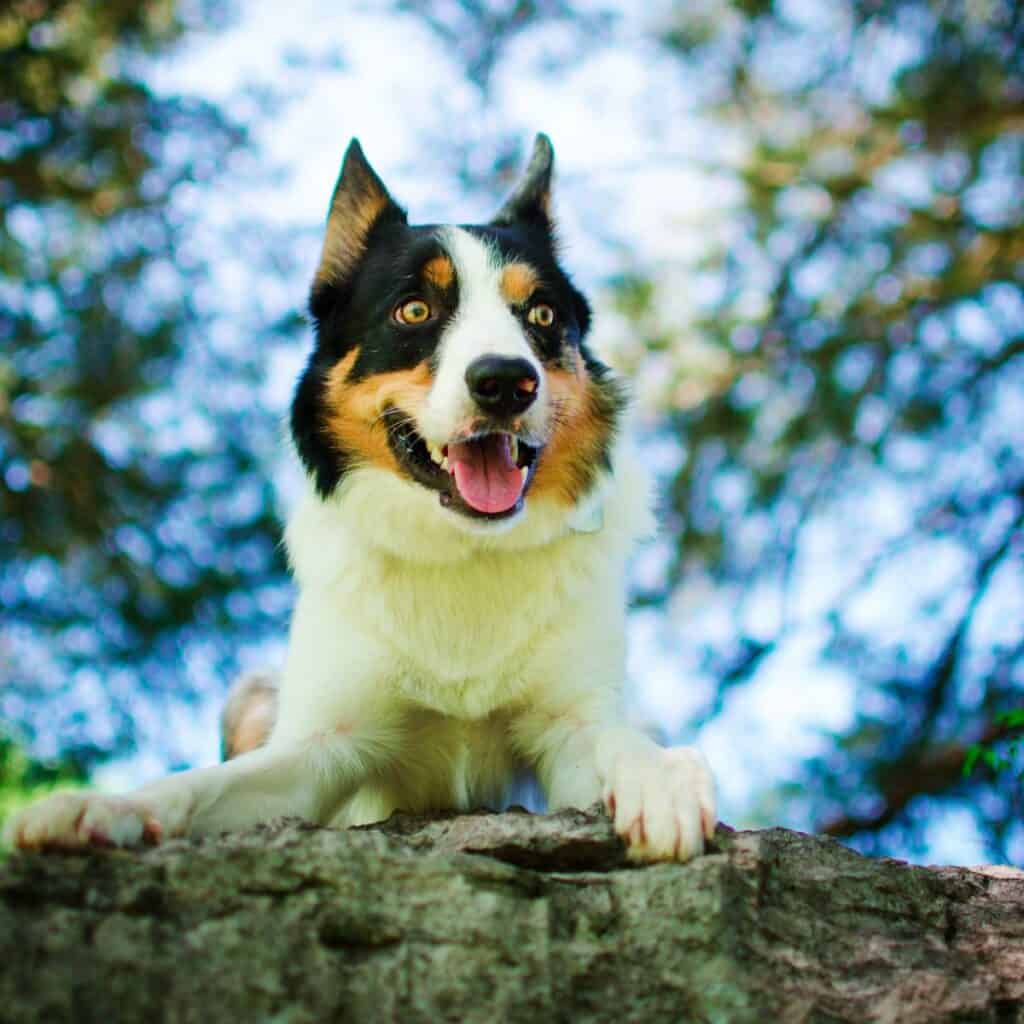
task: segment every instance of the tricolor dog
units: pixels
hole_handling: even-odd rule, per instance
[[[470,226],[412,226],[353,140],[332,199],[323,247],[310,298],[316,344],[295,393],[290,428],[309,483],[285,534],[299,593],[278,691],[246,685],[229,702],[227,747],[236,755],[220,765],[175,774],[122,798],[87,792],[52,797],[21,812],[9,825],[9,841],[23,848],[128,845],[240,829],[283,814],[339,827],[377,821],[399,809],[416,812],[495,805],[524,768],[535,773],[552,808],[604,803],[634,860],[685,860],[701,852],[716,822],[713,783],[703,760],[693,748],[665,749],[624,723],[620,703],[625,667],[625,566],[632,544],[649,526],[648,485],[623,436],[624,395],[619,382],[586,346],[591,309],[558,262],[550,209],[552,149],[539,135],[524,179],[490,224]]]

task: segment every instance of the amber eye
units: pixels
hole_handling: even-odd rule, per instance
[[[432,315],[431,307],[423,299],[411,299],[397,306],[392,314],[395,320],[401,323],[409,325],[416,325],[424,323],[430,319]]]
[[[548,304],[540,303],[530,308],[527,315],[528,322],[539,327],[546,328],[552,326],[555,320],[555,312]]]

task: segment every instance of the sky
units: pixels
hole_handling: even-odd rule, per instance
[[[498,198],[485,179],[496,139],[511,135],[528,151],[534,132],[545,131],[554,141],[557,165],[556,212],[567,267],[597,302],[594,342],[606,358],[633,371],[643,456],[657,476],[666,479],[682,459],[677,445],[654,436],[655,421],[648,410],[665,398],[665,368],[654,359],[637,361],[637,330],[611,309],[602,283],[626,264],[655,276],[667,298],[662,314],[685,324],[708,285],[693,270],[706,246],[735,232],[736,183],[708,169],[713,159],[727,163],[741,153],[745,140],[704,122],[695,114],[695,83],[647,41],[662,6],[623,4],[612,42],[575,57],[555,75],[544,69],[568,51],[567,29],[558,25],[522,34],[498,65],[487,97],[467,82],[440,39],[415,18],[384,12],[382,3],[334,4],[305,0],[284,4],[255,0],[241,5],[238,23],[217,35],[191,35],[186,46],[159,62],[148,77],[158,89],[211,98],[251,126],[267,180],[239,185],[225,174],[212,194],[204,193],[200,235],[213,239],[257,218],[293,230],[292,270],[278,281],[260,277],[260,314],[269,320],[302,306],[319,252],[320,228],[347,141],[355,135],[390,190],[418,222],[471,222],[489,218]],[[696,732],[691,719],[708,700],[711,682],[699,667],[696,641],[735,627],[730,613],[700,579],[680,588],[667,611],[639,610],[631,618],[628,698],[631,717],[654,724],[673,742],[698,742],[719,780],[720,818],[736,826],[768,824],[776,814],[790,825],[806,825],[797,806],[781,810],[762,801],[765,788],[794,776],[802,760],[827,748],[824,732],[842,730],[852,719],[855,683],[839,668],[822,663],[823,626],[815,616],[851,575],[836,563],[834,528],[823,523],[802,548],[793,601],[801,624],[748,685],[732,690],[720,715]],[[966,817],[938,816],[929,834],[926,861],[972,863],[983,860],[983,844]],[[173,711],[172,727],[186,735],[190,763],[207,764],[217,760],[217,705]],[[223,322],[250,315],[250,270],[242,250],[217,261]],[[259,400],[284,414],[309,339],[270,358]],[[158,753],[144,745],[137,756],[99,769],[99,784],[114,789],[136,784],[165,770]],[[904,506],[899,495],[874,492],[862,513],[873,518],[876,539],[894,532]],[[666,561],[666,540],[656,538],[638,553],[634,568],[637,581],[656,580]],[[699,336],[683,337],[672,359],[689,362],[695,379],[716,370]],[[750,632],[767,631],[780,613],[771,594],[748,594]],[[299,477],[283,446],[276,480],[285,515]],[[865,617],[888,606],[899,576],[868,598]],[[254,654],[253,658],[280,658],[284,627]],[[480,185],[467,189],[455,172],[476,168]],[[952,570],[939,559],[930,569],[938,578]]]

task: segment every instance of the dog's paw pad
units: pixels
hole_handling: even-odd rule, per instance
[[[622,754],[615,760],[605,786],[604,800],[617,832],[626,841],[628,858],[638,862],[669,861],[684,862],[703,852],[705,839],[712,838],[716,819],[714,784],[710,772],[702,755],[695,748],[672,748],[642,755]]]
[[[5,838],[9,845],[24,849],[81,849],[91,847],[119,847],[152,845],[160,841],[162,829],[150,809],[141,803],[130,799],[84,791],[55,794],[26,808],[14,816],[5,828]]]

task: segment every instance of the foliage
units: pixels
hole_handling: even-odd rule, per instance
[[[821,827],[877,849],[877,833],[912,838],[924,794],[972,807],[997,856],[1020,813],[1020,793],[980,779],[968,787],[957,767],[964,738],[983,737],[989,719],[1020,701],[1024,618],[996,621],[998,601],[1020,606],[1024,477],[1018,429],[1024,372],[1023,193],[1024,29],[1018,4],[843,3],[800,19],[775,9],[740,10],[714,106],[721,116],[741,121],[751,147],[737,169],[744,188],[746,229],[738,242],[713,253],[706,266],[719,280],[719,292],[697,320],[701,335],[726,353],[737,372],[702,405],[670,414],[688,455],[671,491],[680,526],[675,582],[697,562],[742,598],[768,580],[778,587],[780,606],[775,628],[747,634],[741,611],[734,649],[718,653],[722,685],[736,685],[756,662],[780,646],[799,620],[791,598],[800,580],[822,587],[807,553],[810,534],[833,516],[832,556],[839,564],[824,615],[830,634],[823,653],[856,680],[860,697],[852,725],[835,737],[833,750],[809,764],[801,780]],[[688,53],[699,63],[725,42],[715,38]],[[728,503],[726,485],[747,500]]]
[[[565,0],[515,0],[509,3],[494,3],[487,0],[461,0],[456,4],[437,3],[432,0],[396,0],[395,9],[400,12],[413,14],[424,21],[461,62],[468,80],[478,88],[486,90],[504,50],[521,34],[541,23],[571,25],[574,30],[598,39],[605,38],[610,19],[608,11],[582,9]],[[500,162],[500,171],[511,171],[515,153],[506,151]]]
[[[1013,710],[996,715],[994,721],[996,725],[1001,727],[1013,736],[1001,750],[994,745],[986,745],[982,743],[975,743],[968,749],[963,766],[964,777],[970,776],[980,761],[994,772],[1002,772],[1017,768],[1017,775],[1024,780],[1024,767],[1018,767],[1021,755],[1024,751],[1022,747],[1018,730],[1024,730],[1024,710]]]
[[[1008,0],[845,0],[819,5],[738,0],[671,4],[622,31],[686,80],[693,115],[708,127],[697,168],[733,205],[715,211],[697,265],[647,266],[639,237],[609,290],[636,343],[635,367],[653,381],[657,431],[676,453],[662,519],[670,537],[668,568],[636,596],[666,617],[713,600],[732,620],[702,641],[698,667],[708,695],[700,720],[709,723],[803,635],[822,638],[811,672],[841,672],[852,694],[853,714],[781,790],[789,821],[809,822],[871,850],[903,852],[919,840],[938,805],[972,815],[997,858],[1021,832],[1024,792],[969,749],[1008,753],[1024,686],[1024,468],[1018,434],[1024,415],[1024,8]],[[224,266],[244,253],[243,274],[258,275],[274,254],[265,224],[212,245],[196,225],[246,168],[247,135],[220,107],[153,88],[151,70],[201,23],[225,21],[217,4],[15,0],[0,13],[0,511],[1,713],[85,761],[129,746],[141,723],[156,736],[165,699],[221,685],[245,642],[279,632],[288,604],[267,463],[278,447],[277,424],[253,397],[270,364],[268,348],[298,324],[273,318]],[[505,53],[545,75],[619,39],[615,12],[593,3],[393,0],[392,6],[424,22],[482,97],[497,86]],[[522,138],[465,117],[446,148],[464,181],[508,181]],[[239,296],[233,327],[219,321],[226,296]],[[658,121],[672,144],[675,120]]]
[[[6,737],[0,737],[0,834],[7,818],[21,807],[54,791],[78,787],[84,783],[86,775],[83,766],[72,758],[66,757],[56,761],[42,761],[31,758],[23,747]]]
[[[36,731],[51,751],[63,748],[86,760],[131,746],[134,695],[187,697],[200,685],[185,672],[183,650],[226,672],[240,637],[281,616],[282,569],[270,486],[261,453],[276,444],[276,424],[250,407],[258,366],[216,342],[209,259],[193,233],[197,187],[210,187],[246,141],[243,131],[215,106],[192,97],[158,94],[145,79],[151,61],[172,51],[191,23],[218,24],[226,15],[216,3],[15,0],[0,15],[0,460],[0,536],[5,552],[0,574],[3,620],[0,707],[4,717]]]

